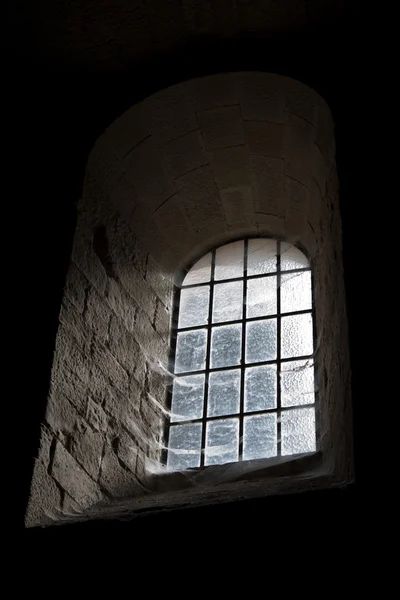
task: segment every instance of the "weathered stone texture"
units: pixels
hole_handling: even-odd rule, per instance
[[[90,506],[101,500],[102,496],[101,492],[98,486],[80,466],[72,456],[67,451],[60,442],[57,442],[55,449],[51,473],[54,478],[78,504],[85,508]]]
[[[83,197],[78,208],[78,220],[59,319],[47,409],[33,478],[27,525],[49,524],[58,513],[63,496],[65,513],[98,515],[90,509],[106,496],[111,508],[113,498],[130,498],[131,506],[143,506],[145,492],[165,479],[149,478],[149,463],[156,466],[161,454],[164,415],[157,403],[165,406],[170,379],[160,366],[168,367],[174,283],[178,272],[211,247],[244,235],[270,235],[301,245],[311,256],[314,273],[317,329],[319,337],[318,366],[321,375],[320,396],[325,399],[321,417],[324,427],[324,456],[336,473],[327,475],[332,483],[351,479],[347,410],[349,370],[344,292],[342,277],[340,231],[333,122],[326,104],[316,93],[295,80],[263,73],[230,73],[189,81],[161,91],[128,110],[98,139],[88,160]],[[261,477],[253,491],[239,483],[225,485],[227,497],[255,496],[302,485],[295,479],[279,488]],[[196,486],[180,496],[161,495],[171,506],[186,502],[200,503],[222,497],[222,491],[208,493]],[[159,502],[148,494],[145,507]],[[179,479],[178,490],[188,484],[186,477]]]
[[[166,143],[162,148],[162,152],[168,165],[170,172],[174,178],[178,177],[209,162],[208,154],[205,149],[203,139],[199,131],[194,131]]]
[[[102,453],[104,444],[104,435],[98,431],[94,431],[87,427],[84,431],[77,433],[72,440],[71,449],[71,453],[76,460],[95,481],[97,480],[101,464]]]
[[[25,517],[25,525],[28,527],[40,525],[44,526],[49,525],[60,519],[61,512],[61,504],[62,498],[60,489],[52,477],[48,475],[46,468],[40,461],[36,460],[34,467],[29,501],[27,511]]]
[[[228,106],[200,112],[198,115],[200,126],[207,150],[213,150],[220,148],[239,145],[244,143],[244,136],[242,119],[239,106]]]
[[[141,492],[142,489],[138,481],[131,471],[120,464],[118,458],[110,447],[107,445],[102,463],[100,480],[100,484],[113,498],[132,497]]]

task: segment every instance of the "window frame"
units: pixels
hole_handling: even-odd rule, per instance
[[[319,371],[316,359],[318,334],[316,320],[315,287],[314,264],[307,251],[301,244],[294,244],[283,237],[264,235],[258,233],[230,239],[208,248],[190,262],[189,266],[177,274],[173,294],[173,310],[171,326],[169,362],[168,367],[169,372],[175,374],[176,351],[178,332],[207,329],[206,362],[205,368],[198,371],[183,372],[176,375],[193,375],[201,373],[205,375],[203,414],[201,418],[171,422],[169,414],[165,417],[163,431],[164,447],[162,452],[161,463],[166,466],[169,449],[169,434],[171,426],[188,423],[202,423],[202,430],[200,454],[200,465],[196,467],[188,467],[188,471],[193,472],[229,464],[258,461],[263,466],[269,463],[276,464],[277,459],[296,460],[303,457],[318,456],[321,451],[321,411],[319,391]],[[240,365],[210,368],[211,346],[211,329],[232,324],[242,323],[241,342],[241,358],[245,358],[246,324],[253,321],[260,321],[276,319],[277,327],[277,359],[252,363],[241,360]],[[216,283],[226,283],[243,280],[243,300],[246,301],[247,281],[270,276],[277,276],[277,307],[276,314],[264,316],[247,317],[244,309],[241,319],[212,323],[214,287]],[[315,417],[315,451],[298,454],[282,455],[281,448],[281,412],[314,407]],[[279,375],[281,363],[313,359],[314,379],[314,403],[281,407],[281,379]],[[239,436],[238,459],[232,463],[205,464],[206,430],[207,422],[239,417]],[[243,459],[243,432],[245,416],[253,416],[276,413],[277,419],[277,455],[268,457]],[[245,368],[276,364],[277,372],[277,387],[276,404],[274,408],[248,412],[244,411]],[[224,372],[236,369],[240,369],[240,405],[239,412],[225,415],[207,416],[209,375],[214,372]],[[281,318],[301,314],[311,314],[313,338],[313,351],[309,355],[281,358]],[[281,295],[280,288],[282,275],[298,272],[311,272],[311,309],[281,313]],[[178,328],[181,290],[198,287],[210,285],[208,324]],[[253,239],[271,240],[277,242],[276,271],[247,276],[248,242]],[[216,251],[223,246],[240,241],[244,242],[243,276],[226,279],[214,280]],[[281,271],[281,243],[288,244],[302,252],[308,261],[308,267]],[[183,281],[194,265],[210,252],[211,254],[211,273],[209,282],[190,284],[182,288]],[[173,383],[167,388],[167,410],[171,411],[172,403]],[[171,469],[171,473],[180,472]]]

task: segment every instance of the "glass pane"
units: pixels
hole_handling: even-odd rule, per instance
[[[292,245],[284,242],[281,242],[281,270],[287,270],[303,268],[309,268],[309,262],[307,258],[299,249]]]
[[[176,349],[175,373],[179,373],[189,371],[202,370],[205,368],[206,352],[207,332],[204,328],[200,330],[178,333]]]
[[[246,324],[246,363],[259,362],[276,359],[277,353],[277,341],[276,318],[263,321],[255,321]]]
[[[314,366],[313,359],[281,363],[281,403],[283,407],[295,406],[305,404],[312,404],[315,400],[314,373]]]
[[[289,358],[299,356],[311,355],[313,352],[313,333],[312,318],[311,314],[303,314],[294,316],[282,317],[281,322],[281,342],[282,347],[281,352],[282,358]]]
[[[226,371],[211,373],[209,377],[209,382],[208,403],[207,412],[208,416],[216,416],[232,414],[239,412],[240,400],[240,370]]]
[[[281,312],[291,312],[312,309],[311,280],[311,274],[310,270],[305,272],[295,273],[281,276]]]
[[[243,459],[246,460],[276,456],[277,452],[277,438],[276,413],[265,415],[257,415],[244,418],[243,435]]]
[[[267,365],[263,366],[246,368],[245,372],[244,412],[250,412],[254,411],[271,409],[276,407],[277,379],[277,370],[276,365]]]
[[[277,248],[276,241],[274,240],[258,238],[249,240],[248,245],[247,270],[248,276],[274,272],[276,271],[276,254]]]
[[[179,315],[178,328],[192,327],[209,323],[208,322],[209,304],[210,286],[204,286],[186,289],[182,289],[180,294]]]
[[[232,419],[225,419],[213,421],[207,423],[206,436],[205,465],[220,464],[238,461],[239,421],[236,417]]]
[[[174,379],[172,396],[171,411],[170,418],[172,422],[202,418],[203,414],[204,389],[205,375],[197,374]]]
[[[211,253],[208,253],[193,265],[191,269],[188,272],[183,281],[182,285],[191,285],[195,284],[204,283],[210,281],[211,271]]]
[[[244,241],[239,241],[237,242],[231,243],[221,247],[216,250],[215,272],[214,276],[215,280],[220,280],[241,277],[243,277],[244,247]]]
[[[316,450],[315,419],[315,412],[314,408],[305,408],[303,409],[298,409],[283,411],[281,415],[281,431],[282,441],[281,445],[282,455],[288,455],[308,452],[312,452]]]
[[[169,431],[168,457],[167,462],[167,467],[176,470],[199,467],[201,454],[201,443],[202,423],[188,424],[172,426]]]
[[[233,282],[220,284],[216,284],[214,288],[213,307],[213,312],[212,319],[214,323],[237,320],[242,319],[243,293],[243,281]]]
[[[229,366],[234,366],[240,364],[241,354],[242,324],[233,324],[235,325],[223,326],[219,326],[212,329],[211,346],[211,368],[215,368]]]
[[[271,276],[269,277],[252,279],[247,281],[247,296],[246,300],[247,314],[247,318],[272,315],[277,313],[277,285],[276,276]]]

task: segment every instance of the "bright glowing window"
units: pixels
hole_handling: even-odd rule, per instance
[[[174,376],[168,437],[167,466],[173,471],[217,464],[314,452],[316,447],[314,360],[314,333],[312,295],[312,276],[309,261],[299,249],[284,242],[262,238],[250,238],[230,243],[212,250],[194,264],[184,278],[179,291],[177,325],[174,334]]]

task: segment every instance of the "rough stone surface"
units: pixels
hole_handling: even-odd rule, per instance
[[[30,527],[39,525],[51,525],[60,518],[61,504],[62,499],[60,489],[55,482],[53,478],[49,476],[45,467],[40,461],[36,460],[33,473],[30,495],[27,511],[25,517],[25,526]]]
[[[282,160],[260,156],[252,155],[251,160],[251,174],[254,193],[255,211],[267,214],[271,214],[276,217],[283,217],[285,213],[285,207],[287,203],[287,197],[285,191],[284,166]]]
[[[83,196],[78,207],[78,219],[59,320],[45,421],[33,478],[27,525],[45,525],[59,509],[62,495],[70,519],[101,518],[111,514],[132,514],[139,509],[216,502],[344,484],[352,479],[347,327],[341,258],[341,230],[334,156],[334,128],[328,107],[317,94],[299,82],[275,75],[254,72],[222,74],[182,83],[155,94],[127,111],[98,139],[88,159]],[[323,458],[317,474],[283,477],[271,473],[269,466],[249,480],[222,483],[224,472],[207,469],[220,484],[218,488],[194,485],[185,477],[152,476],[153,469],[160,457],[164,415],[150,397],[164,405],[170,380],[160,368],[168,366],[174,281],[188,265],[211,247],[245,235],[270,235],[301,245],[311,255],[315,285],[316,323],[319,338],[318,367],[322,375],[320,385]],[[100,508],[101,488],[106,493],[108,506]],[[198,13],[191,26],[201,28],[201,17]],[[115,498],[126,498],[125,506],[113,504]],[[244,16],[244,4],[240,1],[238,11]],[[40,486],[49,491],[45,498]]]
[[[109,325],[112,313],[111,310],[103,299],[93,287],[88,292],[85,314],[85,321],[87,326],[92,329],[97,339],[103,343],[107,340]]]
[[[101,406],[89,398],[88,400],[86,413],[85,417],[88,422],[96,431],[103,432],[107,431],[108,423],[107,416]]]
[[[87,285],[87,281],[80,271],[72,264],[68,272],[65,287],[65,295],[80,313],[81,311],[82,313],[84,306],[86,289]]]
[[[84,508],[88,507],[101,500],[102,495],[98,486],[80,466],[72,456],[67,451],[60,442],[56,442],[51,474],[61,487],[79,504]]]
[[[204,146],[203,139],[199,131],[193,131],[169,142],[162,147],[162,152],[165,158],[172,176],[176,178],[194,169],[209,163],[209,158]]]
[[[211,163],[217,185],[220,190],[228,188],[234,188],[240,186],[246,186],[250,184],[250,180],[248,168],[248,162],[249,158],[246,146],[236,146],[213,151]]]
[[[141,491],[141,487],[137,479],[129,469],[123,467],[115,454],[111,448],[107,446],[105,452],[103,459],[100,480],[100,484],[113,498],[118,498],[134,496]]]
[[[86,428],[83,432],[75,434],[71,446],[71,453],[76,460],[95,481],[97,480],[101,464],[102,452],[104,444],[104,437],[102,433]]]
[[[239,106],[228,106],[201,112],[198,114],[199,122],[207,150],[213,150],[220,148],[239,145],[244,143],[244,137],[242,120]]]
[[[250,153],[271,158],[281,158],[283,154],[284,142],[285,125],[280,123],[245,121],[244,124],[246,140],[249,147]]]

